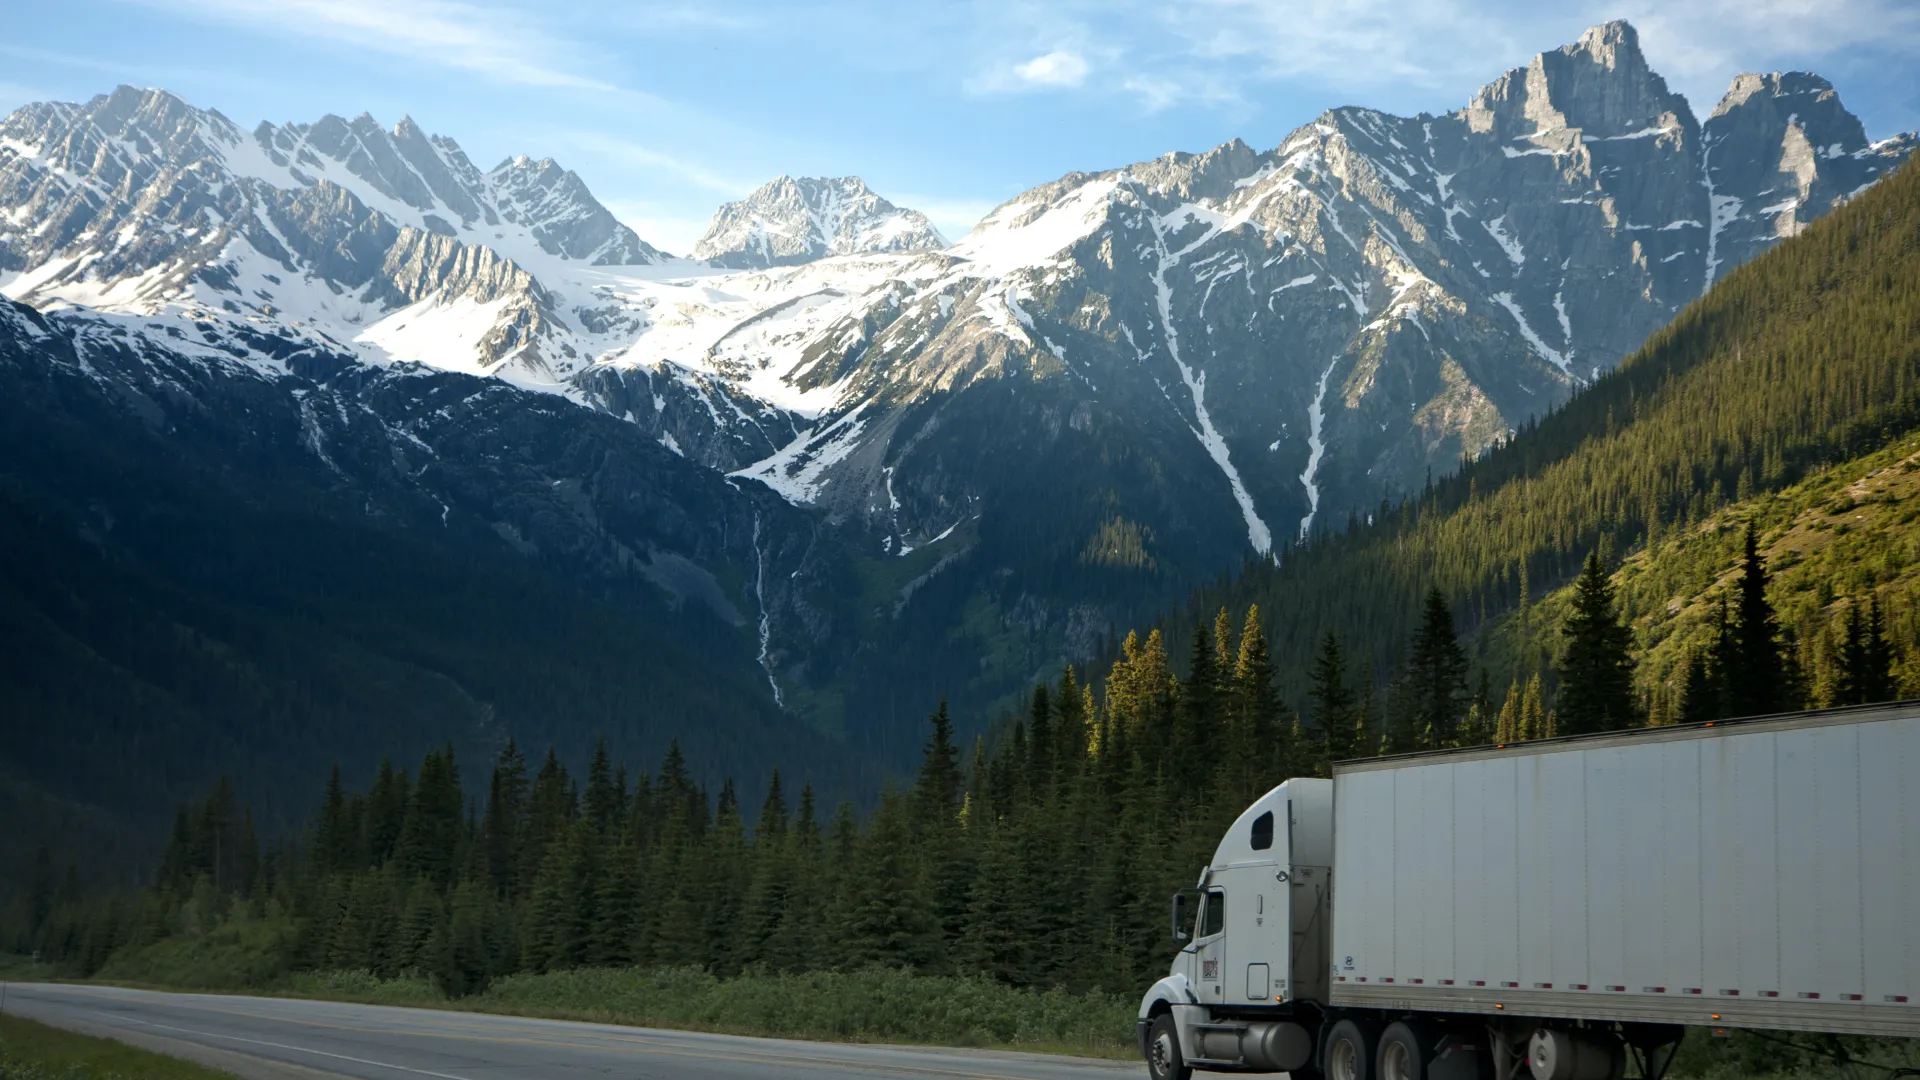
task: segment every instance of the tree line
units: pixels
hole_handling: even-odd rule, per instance
[[[930,973],[984,974],[1013,985],[1130,992],[1165,964],[1165,898],[1204,865],[1225,826],[1256,796],[1290,776],[1325,775],[1342,759],[1779,711],[1805,706],[1807,689],[1766,592],[1766,564],[1752,528],[1711,644],[1692,658],[1678,711],[1654,716],[1635,690],[1632,644],[1602,555],[1588,556],[1558,631],[1564,647],[1548,693],[1539,672],[1495,697],[1485,667],[1473,674],[1445,595],[1429,589],[1398,669],[1383,685],[1350,666],[1338,635],[1324,635],[1301,710],[1283,701],[1258,607],[1236,625],[1226,609],[1193,631],[1184,656],[1171,656],[1162,630],[1129,634],[1104,680],[1087,686],[1073,670],[1034,688],[1027,710],[963,753],[944,705],[931,716],[919,770],[862,818],[848,802],[825,811],[806,784],[795,795],[777,772],[751,809],[729,781],[715,793],[695,781],[676,742],[652,773],[631,774],[598,742],[583,776],[573,775],[551,748],[536,764],[512,741],[489,763],[484,789],[470,788],[451,747],[427,753],[413,772],[383,764],[364,792],[349,792],[337,766],[306,833],[264,846],[228,782],[179,814],[151,889],[85,899],[41,857],[24,937],[51,958],[86,974],[113,955],[205,926],[210,912],[231,910],[288,924],[279,968],[429,974],[449,995],[476,992],[501,975],[582,967],[691,965],[724,975],[890,966]],[[1846,627],[1838,704],[1885,700],[1898,690],[1876,606],[1856,605]]]

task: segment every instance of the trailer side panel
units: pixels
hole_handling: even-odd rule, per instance
[[[1486,750],[1355,763],[1336,768],[1332,1003],[1350,1005],[1567,1017],[1664,1021],[1883,1034],[1920,1034],[1920,716],[1908,706],[1771,719],[1709,728],[1670,728]]]

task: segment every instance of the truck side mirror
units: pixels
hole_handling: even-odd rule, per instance
[[[1171,921],[1171,939],[1177,944],[1189,941],[1192,937],[1184,928],[1188,921],[1186,910],[1187,899],[1191,891],[1183,889],[1175,892],[1172,898]]]

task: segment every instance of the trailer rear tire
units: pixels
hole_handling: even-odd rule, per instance
[[[1177,1028],[1173,1015],[1169,1012],[1163,1012],[1154,1019],[1149,1030],[1147,1045],[1147,1060],[1150,1076],[1155,1080],[1190,1080],[1192,1070],[1184,1062],[1180,1047]]]
[[[1426,1080],[1428,1065],[1434,1053],[1431,1039],[1419,1027],[1403,1022],[1396,1022],[1388,1026],[1380,1038],[1375,1063],[1375,1073],[1378,1080]]]
[[[1324,1058],[1323,1074],[1326,1080],[1374,1080],[1373,1063],[1375,1040],[1372,1032],[1353,1019],[1342,1019],[1335,1024],[1328,1037]]]

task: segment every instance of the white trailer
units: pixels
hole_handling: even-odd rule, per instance
[[[1140,1005],[1139,1045],[1155,1080],[1183,1080],[1193,1069],[1324,1074],[1337,1080],[1422,1080],[1446,1076],[1511,1078],[1523,1061],[1537,1080],[1618,1080],[1634,1060],[1641,1076],[1659,1080],[1686,1025],[1920,1037],[1920,701],[1363,760],[1336,765],[1333,780],[1291,779],[1253,803],[1231,827],[1196,886],[1175,896],[1173,934],[1185,947]]]

